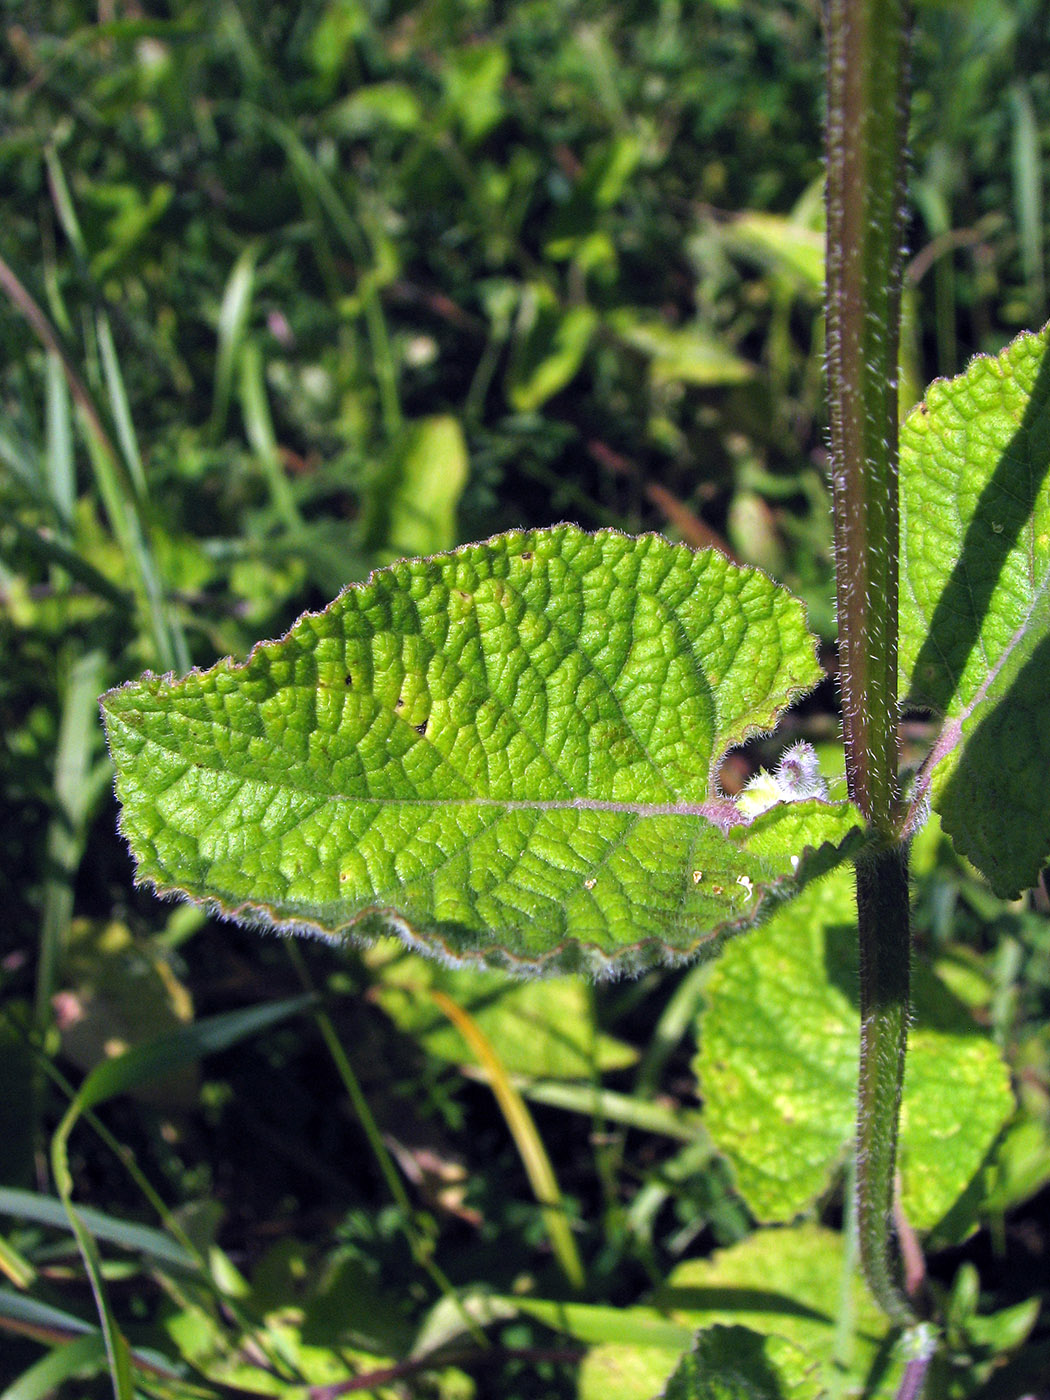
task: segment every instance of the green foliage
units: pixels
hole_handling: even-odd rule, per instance
[[[956,380],[935,383],[903,429],[901,457],[902,514],[901,687],[912,704],[929,708],[946,721],[920,792],[932,785],[933,801],[959,851],[975,863],[1000,895],[1013,897],[1035,882],[1050,856],[1050,818],[1030,772],[1049,756],[1045,708],[1046,678],[1050,671],[1050,492],[1046,486],[1050,454],[1050,360],[1047,331],[1019,337],[997,359],[979,358]]]
[[[775,1380],[788,1384],[787,1394],[804,1396],[824,1394],[836,1372],[844,1395],[893,1396],[900,1379],[900,1362],[890,1356],[884,1344],[888,1326],[844,1258],[842,1237],[809,1224],[788,1229],[760,1230],[736,1246],[678,1266],[652,1298],[656,1309],[669,1310],[684,1329],[739,1328],[771,1341],[755,1364],[771,1370]],[[616,1394],[619,1400],[650,1400],[673,1373],[683,1348],[651,1345],[640,1367],[629,1344],[609,1341],[591,1351],[581,1375],[581,1400]],[[851,1318],[848,1340],[837,1335],[835,1321],[845,1313]],[[755,1357],[755,1344],[749,1337],[743,1353]]]
[[[803,1352],[781,1339],[762,1335],[741,1327],[716,1326],[699,1333],[692,1351],[682,1361],[662,1393],[661,1400],[787,1400],[791,1397],[800,1400],[818,1393],[808,1373],[811,1369]],[[787,1375],[789,1367],[794,1372],[791,1378]]]
[[[831,1175],[844,1159],[853,1130],[858,1041],[856,917],[850,880],[837,871],[777,913],[764,929],[726,949],[707,984],[696,1068],[705,1100],[705,1126],[733,1164],[738,1186],[759,1221],[786,1221],[811,1207],[828,1188]],[[911,1225],[925,1232],[935,1227],[976,1175],[1013,1108],[1008,1075],[995,1046],[934,977],[917,979],[902,1114],[900,1157],[901,1204]]]
[[[763,575],[649,536],[638,540],[561,526],[551,531],[510,535],[445,556],[396,566],[345,592],[326,612],[303,618],[284,640],[257,648],[242,668],[227,663],[174,684],[150,678],[108,693],[103,708],[123,806],[122,828],[138,860],[138,878],[270,925],[368,937],[392,931],[451,960],[481,959],[517,967],[639,967],[655,958],[695,954],[722,934],[752,925],[808,875],[807,851],[846,840],[856,821],[847,804],[803,803],[787,824],[775,813],[756,822],[754,843],[739,811],[715,790],[725,750],[772,726],[780,710],[820,676],[799,607]]]
[[[374,998],[402,1031],[412,1035],[430,1056],[457,1064],[464,1058],[462,1038],[435,1006],[429,994],[437,988],[453,998],[497,1045],[504,1069],[510,1074],[570,1080],[624,1068],[636,1062],[638,1053],[629,1044],[599,1032],[590,1013],[588,988],[582,979],[566,976],[548,980],[510,981],[504,974],[463,968],[449,969],[406,953],[394,939],[376,946],[367,956],[368,964],[379,973]]]
[[[764,1287],[816,1298],[803,1273],[843,1280],[842,1195],[827,1157],[808,1201],[807,1268],[795,1267],[797,1231],[754,1231],[736,1142],[708,1137],[689,1071],[692,1030],[718,1018],[710,969],[650,970],[635,984],[517,983],[479,969],[456,973],[379,943],[367,956],[314,942],[293,963],[287,946],[136,892],[115,823],[95,696],[132,676],[237,656],[394,558],[561,519],[728,548],[802,598],[826,668],[835,663],[822,371],[821,30],[809,0],[602,6],[575,0],[505,6],[185,3],[174,20],[56,0],[11,13],[0,115],[6,278],[0,305],[0,900],[0,1394],[102,1400],[119,1383],[156,1400],[345,1385],[451,1400],[656,1396],[695,1344],[794,1393],[888,1393],[890,1337],[850,1285],[819,1294],[813,1333],[785,1340],[787,1314],[720,1291],[720,1307],[666,1311],[652,1292],[704,1260],[736,1287],[738,1250],[761,1255]],[[1050,938],[1040,889],[1008,905],[993,897],[933,822],[914,838],[918,991],[947,984],[999,1049],[953,1014],[938,1045],[974,1048],[999,1114],[1005,1062],[1018,1092],[1015,1116],[921,1247],[946,1339],[929,1400],[1034,1394],[1050,1366],[1044,1289],[1031,1276],[1050,1141]],[[1039,141],[1050,111],[1037,0],[987,0],[919,8],[904,388],[909,395],[1044,318],[1045,176]],[[566,1303],[543,1213],[471,1054],[428,990],[462,1001],[531,1105],[587,1275],[583,1295]],[[1011,764],[1041,740],[1022,723],[1016,748],[980,735],[987,764],[942,811],[956,841],[988,872],[1018,806],[1031,856],[1010,887],[1028,884],[1047,843],[1037,786]],[[731,752],[719,776],[731,794],[798,737],[820,746],[837,725],[829,686],[782,719],[783,734]],[[811,841],[813,811],[792,802],[739,827],[748,859],[767,871]],[[78,1119],[65,1144],[83,1256],[46,1169],[47,1145],[91,1064],[110,1095]],[[909,1208],[931,1221],[959,1184],[939,1137],[927,1192],[914,1120],[905,1135]],[[919,513],[948,531],[976,476],[949,472],[946,495]],[[985,380],[981,399],[1015,413],[1032,383],[1031,362],[1014,387]],[[944,724],[908,717],[907,759],[918,765]],[[324,1019],[264,1022],[303,993],[305,975]],[[797,1062],[798,1024],[789,1018],[762,1054]],[[209,1040],[211,1017],[247,1012],[237,1044]],[[784,1122],[764,1149],[789,1165],[799,1138]],[[1025,697],[1025,666],[994,703],[1005,719]],[[999,447],[979,458],[984,481],[1019,467]],[[929,1128],[958,1128],[954,1084]],[[972,795],[1005,792],[990,826]],[[919,565],[933,607],[946,576]],[[966,776],[964,743],[938,771]],[[691,754],[698,792],[707,799],[709,771]],[[110,1362],[125,1337],[130,1374]]]

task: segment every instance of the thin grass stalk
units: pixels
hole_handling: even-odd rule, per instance
[[[63,702],[55,764],[54,787],[55,807],[47,835],[47,869],[35,990],[35,1020],[39,1033],[43,1033],[51,1021],[51,1003],[63,950],[66,946],[73,907],[73,881],[83,850],[86,826],[100,788],[90,775],[99,742],[97,697],[105,682],[107,659],[102,651],[93,650],[77,658],[70,668],[67,691]]]
[[[414,1226],[414,1213],[404,1185],[331,1019],[322,1008],[314,1010],[315,1022],[393,1199],[399,1210],[401,1229],[416,1264],[426,1272],[441,1294],[457,1308],[466,1328],[481,1347],[488,1347],[488,1341],[477,1322],[470,1314],[447,1277],[433,1258],[430,1246]],[[305,959],[292,941],[286,939],[285,948],[302,985],[310,992],[316,991]]]
[[[535,1197],[539,1202],[552,1248],[570,1285],[578,1290],[584,1286],[585,1278],[582,1262],[566,1218],[564,1203],[553,1167],[531,1115],[521,1095],[513,1084],[495,1048],[473,1017],[442,991],[431,988],[430,997],[457,1028],[486,1071],[487,1078],[520,1155]]]

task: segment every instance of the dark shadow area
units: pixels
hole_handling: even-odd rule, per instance
[[[670,1310],[760,1313],[801,1318],[831,1324],[833,1319],[826,1314],[797,1301],[789,1295],[769,1290],[735,1287],[680,1287],[669,1285],[658,1289],[653,1301],[657,1308]]]
[[[1001,698],[968,734],[959,759],[937,803],[945,827],[956,847],[984,873],[1000,896],[1013,897],[1037,882],[1050,845],[1050,815],[1048,811],[1046,778],[1050,765],[1050,639],[1047,634],[1009,682]]]

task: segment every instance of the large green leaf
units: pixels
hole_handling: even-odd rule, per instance
[[[1039,775],[1050,765],[1050,729],[1047,700],[1050,688],[1050,330],[1019,336],[998,358],[978,357],[958,379],[934,382],[922,404],[908,418],[901,435],[901,544],[900,660],[901,690],[912,704],[932,709],[946,720],[915,798],[919,802],[931,779],[934,804],[957,849],[978,866],[1001,896],[1012,896],[1034,883],[1050,856],[1050,810]]]
[[[787,1220],[808,1208],[824,1190],[846,1154],[853,1135],[859,1034],[855,915],[850,876],[844,870],[811,887],[758,932],[726,949],[708,984],[696,1066],[705,1097],[705,1123],[712,1137],[733,1163],[739,1189],[759,1220]],[[975,1176],[1013,1107],[1008,1072],[995,1046],[936,979],[918,967],[915,982],[916,1024],[911,1033],[902,1109],[900,1161],[903,1209],[914,1227],[928,1230],[939,1222]]]
[[[127,835],[141,880],[273,927],[369,938],[392,932],[447,959],[599,970],[696,955],[726,934],[758,923],[836,855],[858,824],[850,806],[816,799],[781,803],[751,821],[716,788],[725,750],[773,727],[782,708],[821,677],[800,604],[761,573],[653,536],[634,538],[562,525],[547,531],[514,533],[435,558],[400,562],[347,589],[325,612],[305,615],[284,638],[180,680],[147,675],[102,699]]]

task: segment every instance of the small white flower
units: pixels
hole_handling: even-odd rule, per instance
[[[804,741],[798,741],[785,751],[775,772],[763,770],[750,779],[736,800],[739,809],[746,817],[754,817],[780,803],[810,799],[828,800],[827,784],[819,770],[819,760],[813,747]]]
[[[787,749],[782,756],[776,772],[776,782],[786,800],[800,800],[812,798],[827,799],[828,793],[826,782],[820,772],[818,757],[813,747],[804,741],[798,741]]]

